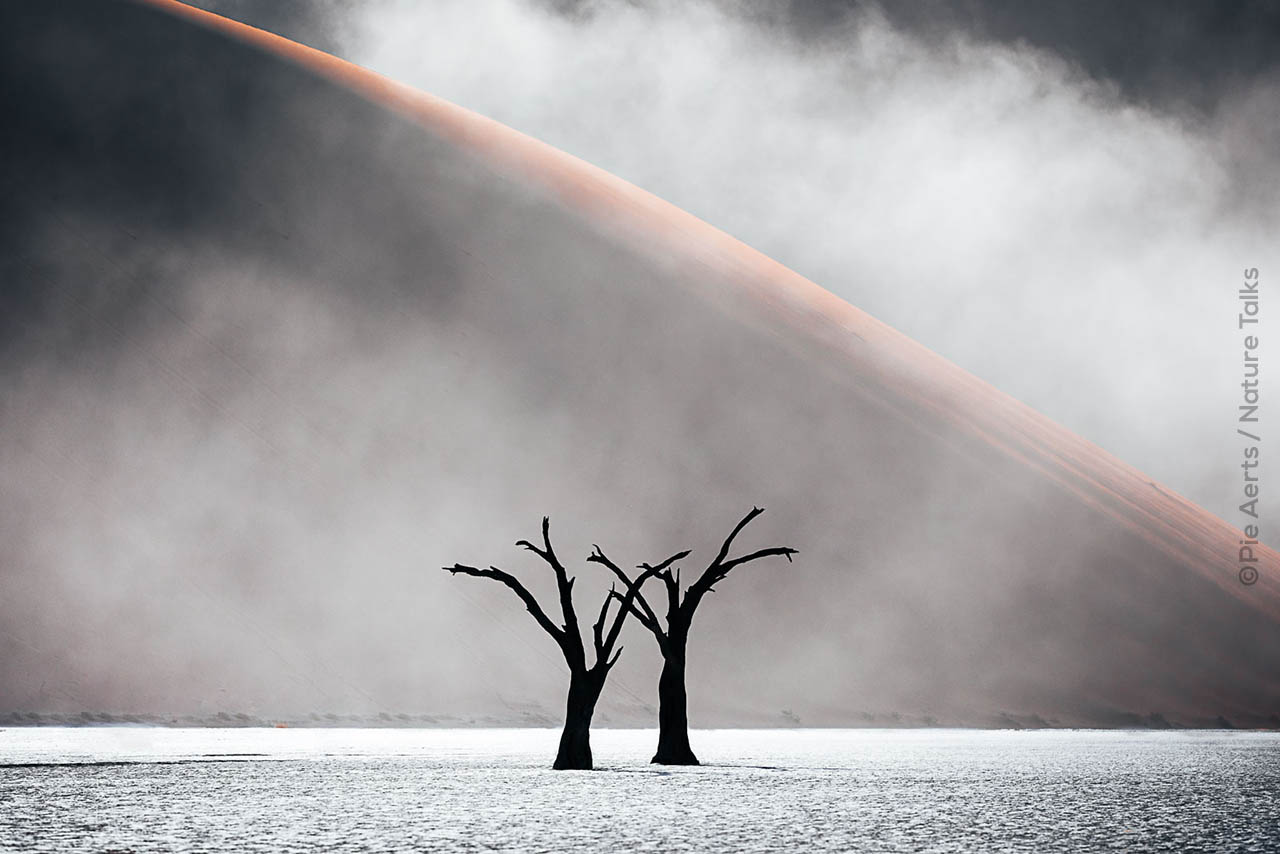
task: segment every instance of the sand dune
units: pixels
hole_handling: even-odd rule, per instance
[[[686,546],[706,556],[727,525],[753,503],[769,508],[754,536],[799,547],[800,563],[732,579],[694,628],[692,716],[700,723],[817,723],[910,720],[1129,724],[1153,713],[1180,724],[1275,724],[1280,705],[1280,555],[1261,546],[1257,584],[1237,580],[1238,529],[730,236],[614,176],[485,118],[290,41],[166,0],[138,4],[81,2],[5,9],[5,76],[16,95],[5,154],[6,290],[2,466],[4,640],[0,708],[172,709],[196,694],[205,708],[475,709],[557,708],[560,687],[536,631],[500,592],[464,586],[424,570],[459,558],[538,573],[509,547],[549,512],[571,555],[598,541],[633,563]],[[608,713],[617,722],[645,721],[656,669],[646,637],[634,635]],[[83,47],[72,55],[51,50],[68,37]]]

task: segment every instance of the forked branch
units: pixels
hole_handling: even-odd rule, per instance
[[[575,637],[579,637],[579,629],[575,611],[572,602],[572,588],[575,579],[569,577],[567,571],[554,552],[549,536],[549,517],[544,516],[542,520],[542,532],[543,546],[540,548],[527,540],[518,540],[516,545],[527,549],[535,553],[551,566],[555,575],[565,630],[569,634]]]
[[[724,541],[716,557],[697,580],[691,585],[686,593],[682,607],[690,618],[703,596],[714,589],[714,585],[725,578],[731,570],[744,564],[770,556],[783,556],[790,562],[793,555],[799,553],[796,549],[789,547],[772,547],[763,549],[732,559],[726,559],[735,538],[751,521],[764,512],[762,508],[754,507],[737,524]]]

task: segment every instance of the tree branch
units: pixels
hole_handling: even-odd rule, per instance
[[[667,620],[669,629],[673,619],[680,610],[680,586],[678,577],[673,575],[670,569],[664,569],[656,575],[665,584],[668,601],[668,611]]]
[[[788,547],[772,547],[759,550],[731,560],[726,560],[733,541],[743,528],[763,512],[762,508],[754,507],[734,528],[724,542],[715,559],[689,588],[685,595],[684,606],[688,611],[690,617],[705,594],[712,591],[714,585],[725,578],[732,569],[749,562],[769,556],[785,556],[790,563],[792,555],[797,554],[798,550]]]
[[[628,613],[632,611],[635,598],[640,588],[654,573],[654,569],[648,569],[628,585],[626,592],[619,597],[616,590],[612,587],[602,608],[600,618],[594,628],[596,643],[596,667],[604,660],[606,667],[611,667],[617,660],[616,653],[610,661],[610,654],[619,636]],[[601,632],[609,603],[614,598],[620,598],[620,606],[607,635],[601,640]]]
[[[664,570],[676,561],[680,560],[691,554],[691,550],[684,550],[669,557],[657,565],[652,567],[655,571],[660,571]],[[651,568],[649,564],[641,564],[639,568],[647,569]]]
[[[684,550],[669,557],[655,566],[644,563],[638,567],[650,571],[664,583],[668,597],[668,629],[670,629],[671,618],[679,609],[679,569],[677,568],[674,577],[669,567],[674,563],[690,554],[690,550]]]
[[[609,593],[605,598],[602,604],[598,618],[593,625],[593,637],[596,654],[597,662],[600,660],[600,654],[604,647],[603,634],[603,629],[608,613],[610,604],[617,594],[615,587],[611,585]],[[620,606],[625,614],[626,605]]]
[[[554,552],[549,536],[549,517],[544,516],[542,520],[542,535],[544,547],[539,548],[527,540],[520,540],[515,544],[535,553],[551,566],[555,575],[564,623],[564,630],[571,637],[577,639],[577,645],[581,646],[580,630],[572,601],[572,590],[574,579],[569,577],[567,571]]]
[[[717,565],[724,561],[734,540],[743,528],[758,516],[764,512],[763,508],[754,507],[737,524],[728,536],[724,541],[719,552],[711,565]]]
[[[515,577],[504,571],[492,566],[488,569],[481,569],[471,566],[456,564],[451,567],[443,567],[444,570],[453,574],[463,574],[480,578],[490,578],[500,582],[512,590],[523,602],[529,612],[543,629],[554,638],[568,656],[569,652],[566,646],[567,640],[564,629],[557,626],[546,614],[533,596]]]
[[[645,598],[639,586],[635,587],[634,603],[630,604],[630,610],[640,623],[657,637],[660,644],[665,642],[665,636],[655,612]],[[600,563],[608,568],[629,590],[633,585],[633,581],[621,568],[604,554],[598,545],[593,544],[592,554],[585,559],[589,562]],[[624,598],[622,594],[612,592],[612,596],[622,602]],[[663,568],[680,555],[676,555],[658,567]]]
[[[662,629],[656,618],[640,609],[634,601],[630,606],[631,614],[647,629],[653,633],[658,640],[660,645],[665,642],[665,634]],[[623,596],[615,591],[611,591],[611,597],[621,602],[623,601]]]
[[[721,577],[736,566],[769,556],[785,556],[788,562],[792,562],[791,556],[799,553],[796,549],[788,547],[769,547],[732,560],[722,564],[720,573]]]

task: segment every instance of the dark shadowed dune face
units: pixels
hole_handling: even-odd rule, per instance
[[[711,558],[725,529],[754,503],[768,508],[741,545],[786,543],[801,550],[795,565],[753,566],[725,582],[699,614],[691,646],[691,716],[698,725],[806,723],[910,722],[1129,724],[1154,713],[1176,724],[1264,724],[1280,715],[1280,611],[1274,551],[1263,549],[1263,581],[1246,589],[1234,577],[1236,531],[782,269],[531,143],[509,142],[499,158],[461,112],[416,116],[409,101],[394,110],[328,80],[305,54],[289,58],[145,4],[85,2],[6,4],[0,15],[4,95],[0,301],[0,710],[169,714],[241,712],[266,716],[399,713],[537,721],[558,715],[563,685],[555,650],[506,591],[447,577],[437,567],[457,561],[499,564],[549,594],[544,567],[512,546],[548,513],[559,552],[576,563],[584,611],[608,585],[597,567],[579,563],[596,541],[626,566],[692,547],[689,572]],[[603,723],[649,723],[659,657],[648,635],[629,627],[621,664],[602,701]]]

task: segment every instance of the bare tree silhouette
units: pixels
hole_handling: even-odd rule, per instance
[[[690,555],[690,551],[683,551],[654,566],[642,563],[638,568],[644,571],[634,581],[596,546],[587,560],[604,565],[627,586],[627,596],[611,594],[620,601],[620,607],[629,608],[636,617],[655,637],[664,660],[659,682],[659,742],[652,763],[679,765],[695,765],[700,764],[689,743],[686,683],[686,652],[689,630],[696,610],[705,596],[736,567],[768,556],[785,556],[789,562],[797,550],[789,547],[770,547],[729,560],[728,553],[735,538],[744,527],[764,511],[754,507],[728,535],[715,558],[681,596],[679,570],[672,571],[672,564]],[[666,627],[662,626],[655,611],[638,588],[651,575],[660,579],[666,588],[667,600]]]
[[[509,588],[520,598],[539,625],[557,642],[569,667],[570,679],[564,727],[554,765],[555,769],[591,770],[593,766],[589,735],[593,712],[610,670],[618,659],[623,648],[614,649],[623,625],[640,586],[657,572],[658,568],[648,569],[633,581],[628,580],[623,594],[611,587],[592,629],[595,662],[588,668],[586,654],[572,599],[573,579],[555,554],[549,536],[549,517],[542,517],[542,548],[526,540],[515,543],[533,552],[550,565],[555,575],[564,625],[559,627],[548,616],[531,593],[512,575],[496,567],[485,569],[459,564],[442,569],[451,573],[497,580]],[[606,632],[610,606],[614,599],[619,600],[619,608]]]

